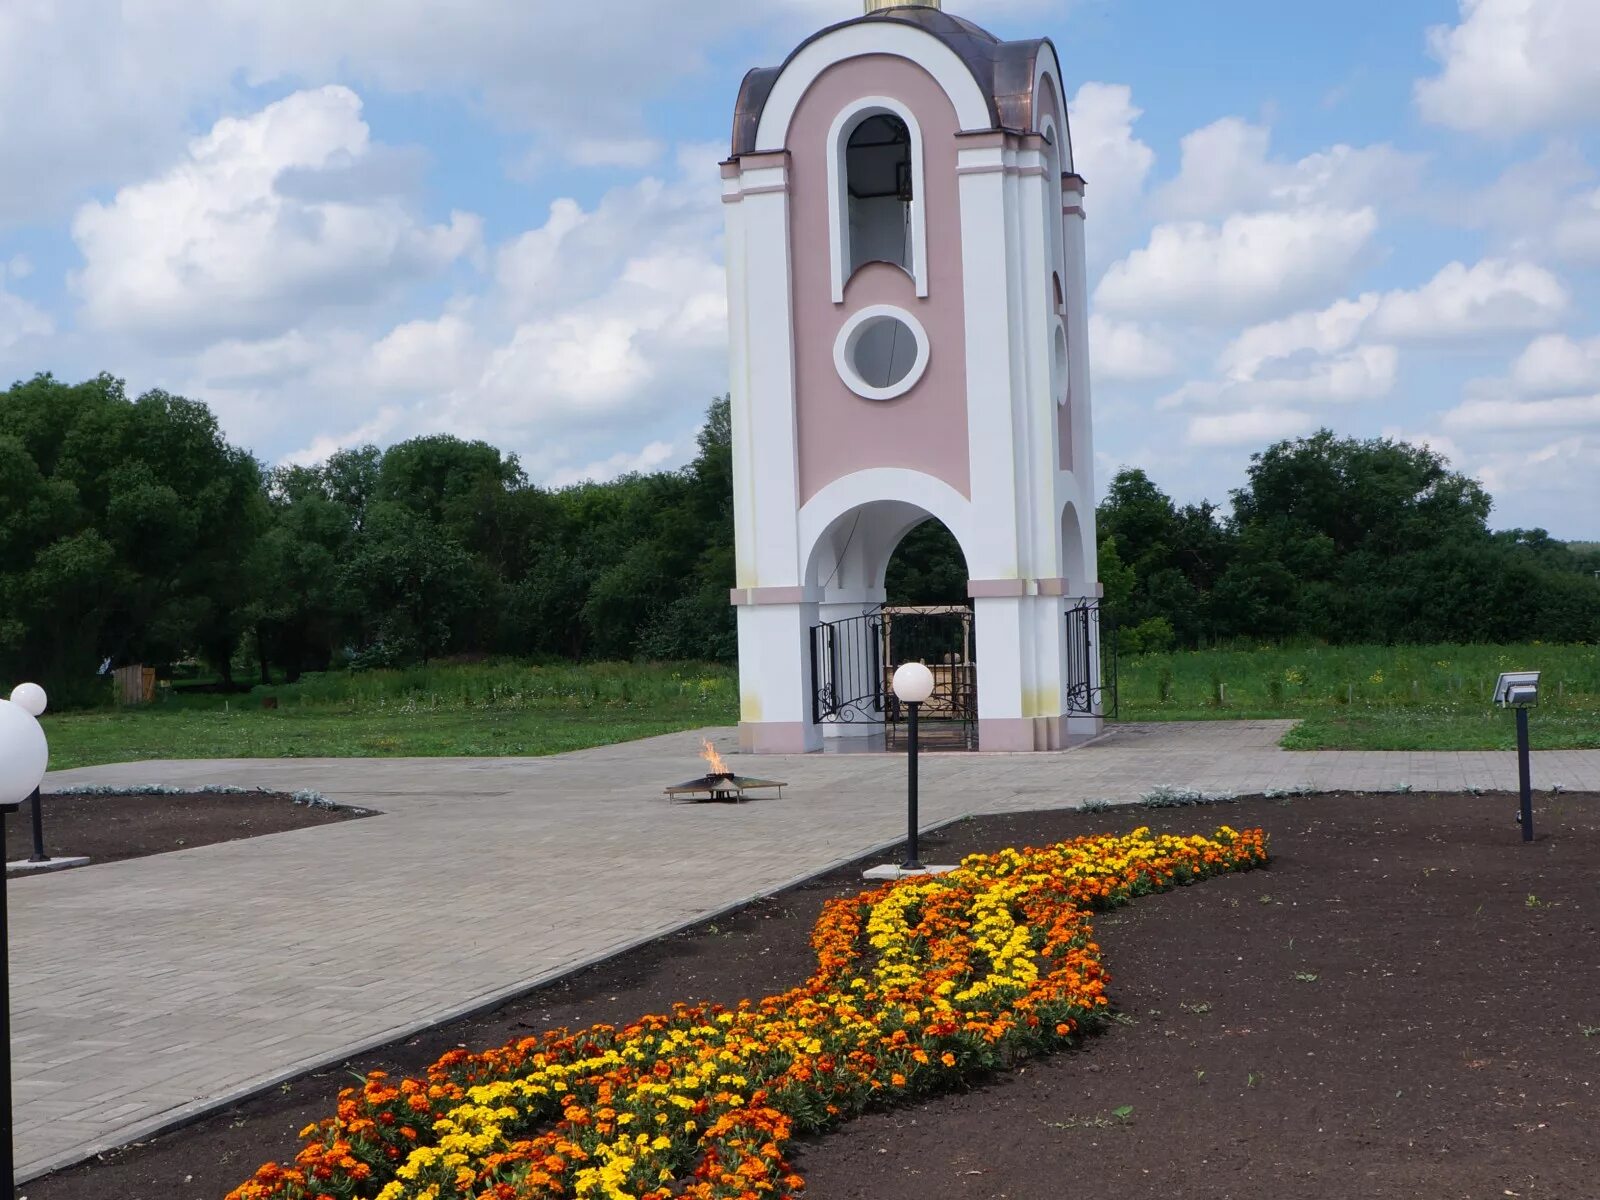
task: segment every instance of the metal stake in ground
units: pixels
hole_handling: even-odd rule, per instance
[[[1498,705],[1515,707],[1516,715],[1520,800],[1519,822],[1522,828],[1522,840],[1530,843],[1534,838],[1531,799],[1531,771],[1528,724],[1528,709],[1538,703],[1540,673],[1535,671],[1501,673],[1495,687],[1494,700]]]
[[[1519,769],[1520,799],[1520,819],[1523,842],[1531,842],[1534,838],[1531,798],[1531,779],[1528,710],[1525,706],[1519,706],[1516,711]]]
[[[908,740],[907,744],[908,770],[908,823],[907,856],[901,869],[906,872],[920,872],[924,870],[919,858],[918,829],[918,723],[920,706],[931,696],[934,686],[934,676],[926,665],[919,663],[907,663],[899,667],[893,676],[892,685],[896,697],[907,706],[908,714]]]

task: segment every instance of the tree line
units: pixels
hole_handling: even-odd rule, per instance
[[[267,467],[226,440],[206,405],[158,390],[130,398],[122,382],[106,375],[72,385],[45,373],[0,394],[0,679],[39,678],[64,704],[98,699],[102,666],[202,660],[230,687],[339,666],[389,666],[470,653],[570,659],[734,659],[737,645],[727,591],[734,580],[730,433],[727,399],[713,402],[687,467],[553,490],[531,484],[516,457],[483,442],[438,435],[338,451],[321,465]],[[1334,642],[1592,640],[1600,635],[1600,549],[1574,549],[1537,530],[1489,531],[1490,497],[1433,451],[1396,442],[1341,439],[1324,432],[1258,453],[1226,513],[1211,503],[1178,506],[1139,469],[1119,471],[1099,512],[1106,601],[1135,647],[1198,646],[1238,639],[1316,638]],[[893,602],[963,602],[967,574],[953,539],[932,521],[909,535],[890,565]]]
[[[390,666],[467,653],[577,659],[733,659],[736,639],[727,597],[733,576],[732,477],[727,402],[712,404],[694,461],[685,468],[554,490],[531,485],[516,458],[485,443],[439,435],[338,451],[321,465],[268,468],[226,441],[206,405],[156,390],[130,399],[122,382],[106,375],[71,386],[46,373],[0,393],[0,678],[42,680],[62,704],[99,699],[101,666],[202,660],[229,686],[339,666]]]

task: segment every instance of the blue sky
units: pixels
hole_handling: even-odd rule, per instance
[[[684,462],[706,402],[726,388],[717,162],[743,69],[777,61],[808,31],[858,12],[858,0],[618,0],[561,6],[541,0],[207,2],[6,0],[0,14],[0,316],[0,376],[121,374],[135,391],[161,386],[211,402],[230,437],[268,462],[313,460],[339,446],[445,430],[516,450],[534,479],[556,483]],[[1158,0],[956,0],[947,6],[1005,36],[1053,36],[1067,73],[1078,167],[1088,180],[1095,418],[1101,484],[1121,464],[1141,465],[1180,499],[1222,498],[1269,441],[1318,427],[1429,442],[1492,489],[1496,526],[1540,525],[1569,538],[1600,535],[1600,79],[1587,50],[1600,43],[1600,6],[1589,0],[1422,0],[1288,6],[1248,0],[1203,6]]]

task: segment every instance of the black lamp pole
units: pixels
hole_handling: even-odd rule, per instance
[[[1516,710],[1520,795],[1520,812],[1519,819],[1522,829],[1522,841],[1527,842],[1534,840],[1533,819],[1531,800],[1531,779],[1528,710],[1525,706],[1519,706]]]
[[[0,877],[0,1182],[0,1196],[15,1197],[14,1131],[12,1098],[11,1041],[9,979],[9,937],[7,904],[8,882]],[[17,812],[19,804],[0,804],[0,845],[4,844],[5,822],[8,815]]]
[[[28,862],[36,863],[47,862],[49,858],[44,849],[40,790],[36,787],[31,795],[32,839],[32,853]]]
[[[920,702],[907,702],[908,716],[908,844],[907,858],[901,870],[920,872],[923,868],[919,860],[918,827],[918,725]]]

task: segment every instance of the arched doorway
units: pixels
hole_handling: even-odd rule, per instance
[[[976,643],[973,608],[967,597],[967,561],[955,536],[928,512],[908,503],[884,501],[859,506],[835,520],[819,541],[811,563],[811,579],[821,595],[818,623],[810,630],[812,719],[822,730],[825,747],[836,750],[902,749],[906,714],[890,687],[895,668],[906,662],[924,662],[934,672],[935,690],[921,712],[922,741],[928,748],[974,750],[978,747]]]

